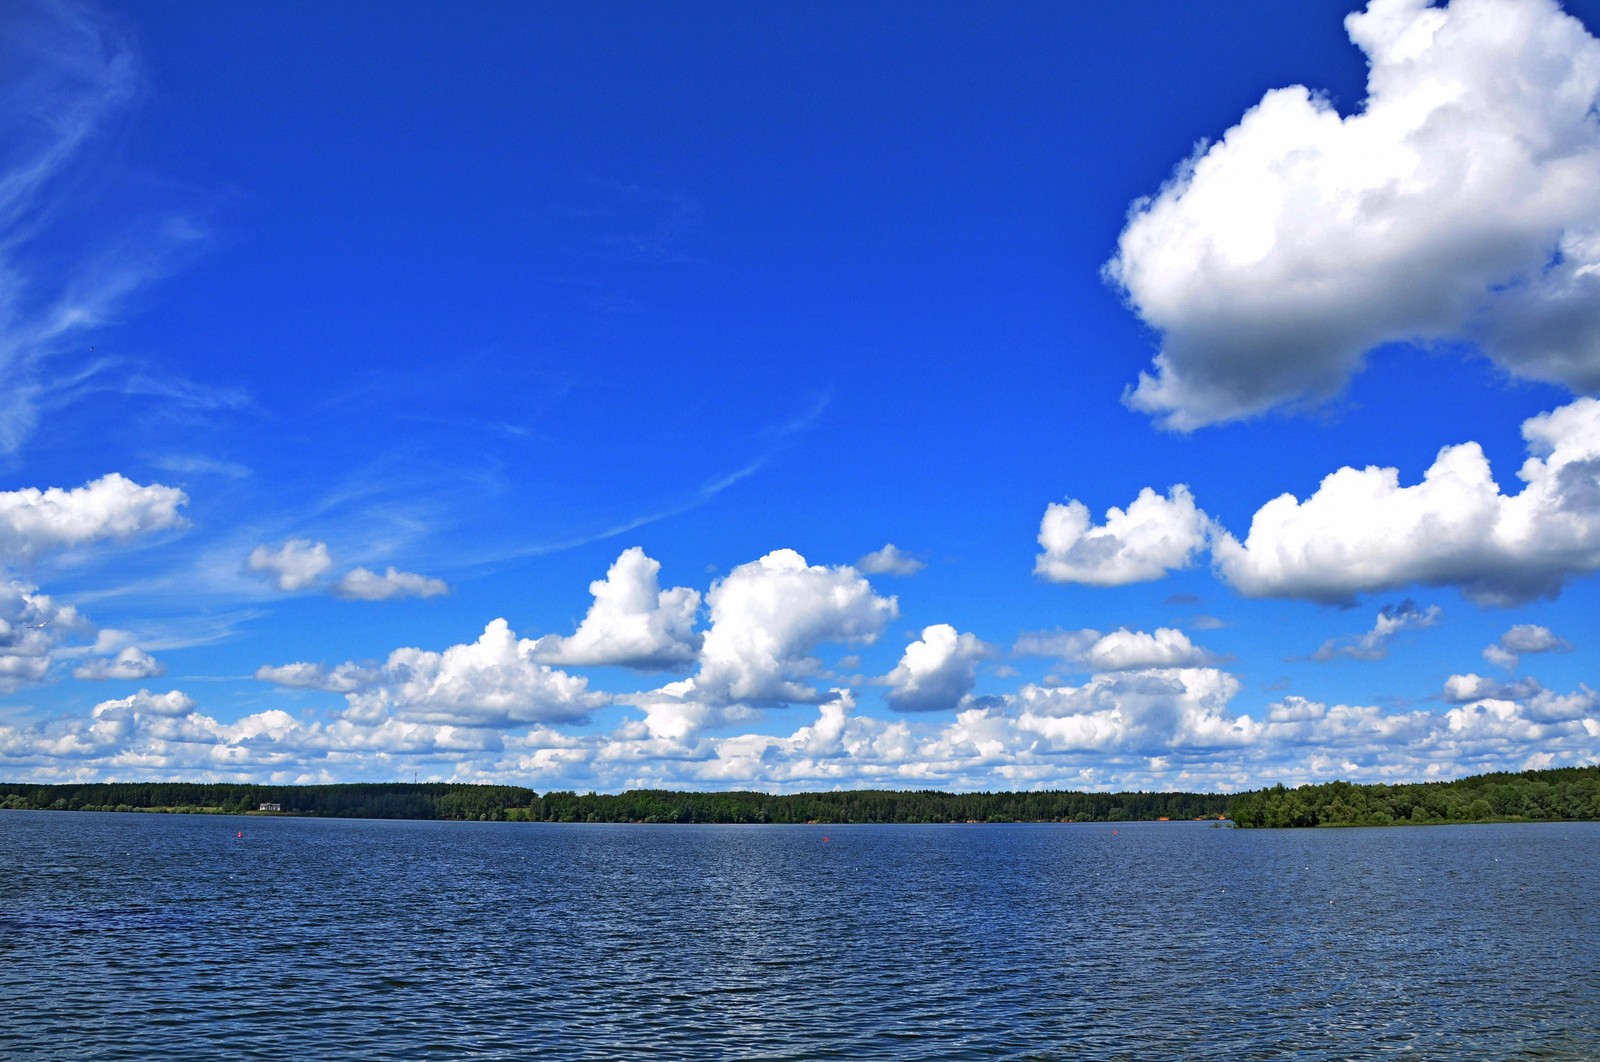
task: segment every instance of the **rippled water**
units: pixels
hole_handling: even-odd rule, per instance
[[[0,1058],[598,1058],[1600,1059],[1600,823],[1324,831],[1235,831],[1192,824],[884,827],[689,827],[389,822],[0,811]]]

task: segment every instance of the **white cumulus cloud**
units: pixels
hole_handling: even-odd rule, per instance
[[[949,624],[936,624],[924,628],[919,639],[909,644],[898,664],[884,679],[889,688],[888,703],[898,710],[912,712],[944,711],[956,708],[975,686],[977,664],[993,653],[992,648],[971,633],[959,633]]]
[[[410,648],[396,649],[357,689],[346,694],[349,705],[345,717],[357,723],[377,723],[390,716],[406,721],[467,726],[498,726],[529,722],[584,722],[593,710],[609,702],[609,696],[588,690],[587,680],[537,662],[534,639],[518,639],[503,618],[490,622],[477,642],[453,645],[441,652]],[[329,684],[353,680],[363,673],[353,667],[342,671],[337,667],[328,677]],[[282,679],[288,673],[267,671],[268,680]]]
[[[320,664],[305,662],[296,662],[278,666],[262,665],[255,673],[255,679],[293,688],[307,688],[347,694],[380,680],[381,674],[377,669],[347,662],[330,669]]]
[[[1358,112],[1342,117],[1327,98],[1300,85],[1271,91],[1216,143],[1201,146],[1154,197],[1136,202],[1106,272],[1144,321],[1162,333],[1161,351],[1126,401],[1179,430],[1250,416],[1283,404],[1336,394],[1374,346],[1393,341],[1469,337],[1508,372],[1589,392],[1600,387],[1600,122],[1600,43],[1551,0],[1456,0],[1445,8],[1420,0],[1375,0],[1344,23],[1370,63],[1366,99]]]
[[[1179,748],[1222,749],[1249,745],[1253,738],[1248,717],[1235,718],[1226,709],[1240,687],[1237,677],[1215,668],[1172,668],[1098,674],[1079,687],[1024,687],[1016,696],[1016,726],[1060,750],[1093,750],[1164,754]]]
[[[713,585],[707,596],[712,621],[701,650],[701,667],[693,681],[699,697],[715,702],[750,701],[757,702],[818,701],[822,694],[794,678],[815,671],[814,649],[824,642],[874,642],[886,622],[899,614],[896,598],[876,595],[867,580],[851,566],[812,566],[795,550],[780,549],[736,568]]]
[[[270,548],[264,544],[256,546],[249,555],[246,562],[247,569],[269,580],[279,590],[288,592],[304,589],[314,584],[333,564],[328,548],[325,543],[296,538],[286,541],[277,548]]]
[[[1171,570],[1186,567],[1207,542],[1211,520],[1196,507],[1189,489],[1180,483],[1164,497],[1145,487],[1126,510],[1114,507],[1107,510],[1103,524],[1093,525],[1088,508],[1077,499],[1048,505],[1037,539],[1044,552],[1036,558],[1035,573],[1053,582],[1072,582],[1100,586],[1116,586],[1159,579]]]
[[[1013,648],[1014,655],[1053,658],[1069,669],[1102,672],[1201,666],[1213,662],[1211,654],[1194,644],[1184,632],[1175,628],[1157,628],[1153,633],[1123,628],[1107,633],[1092,629],[1027,632],[1019,636]]]
[[[152,694],[149,690],[142,689],[127,697],[100,702],[92,710],[92,718],[99,719],[124,717],[132,712],[165,717],[180,717],[190,714],[195,706],[194,700],[182,691],[173,690],[163,694]]]
[[[186,522],[178,510],[189,501],[183,490],[158,484],[140,485],[115,472],[75,488],[24,489],[0,493],[0,557],[24,561],[50,550],[76,547],[104,540],[125,540],[142,534],[184,527]]]
[[[1539,682],[1530,678],[1519,679],[1512,682],[1503,682],[1473,673],[1449,675],[1442,690],[1442,697],[1446,702],[1454,704],[1469,703],[1485,700],[1526,700],[1541,692],[1543,688]]]
[[[430,598],[449,594],[449,587],[444,581],[416,573],[401,571],[390,565],[382,575],[363,567],[358,567],[345,574],[334,586],[333,593],[342,598],[367,601],[380,601],[408,597]],[[299,587],[284,587],[281,575],[278,581],[281,590]],[[316,578],[319,571],[300,586],[307,585]]]
[[[659,585],[660,564],[635,546],[622,552],[603,578],[589,584],[594,602],[573,635],[565,637],[552,635],[537,639],[535,657],[543,661],[564,666],[622,666],[646,670],[671,668],[692,662],[697,656],[701,640],[694,627],[700,603],[699,591],[678,586],[663,591]]]
[[[93,659],[72,670],[75,678],[92,680],[135,680],[159,676],[165,672],[165,666],[138,646],[127,646],[119,651],[114,657]]]
[[[1521,656],[1544,653],[1568,653],[1574,649],[1572,643],[1554,634],[1549,628],[1534,624],[1517,624],[1508,629],[1496,642],[1483,650],[1483,657],[1490,662],[1512,671],[1519,665]]]
[[[869,574],[883,574],[906,576],[922,571],[926,567],[926,563],[917,557],[897,547],[891,542],[880,549],[864,555],[856,561],[856,567]]]
[[[1285,493],[1257,511],[1243,544],[1224,532],[1212,542],[1213,559],[1221,575],[1245,596],[1301,598],[1347,604],[1357,593],[1397,589],[1411,584],[1456,586],[1479,604],[1511,604],[1557,595],[1568,579],[1600,569],[1600,401],[1584,398],[1525,421],[1521,429],[1531,454],[1517,473],[1526,485],[1516,495],[1501,494],[1481,447],[1471,442],[1443,448],[1418,485],[1401,486],[1396,468],[1342,468],[1324,479],[1316,492],[1302,502]]]
[[[1173,628],[1158,628],[1152,633],[1121,628],[1096,640],[1084,653],[1083,662],[1091,669],[1102,672],[1162,668],[1195,667],[1209,662],[1209,653],[1195,645],[1183,631]]]
[[[0,694],[13,692],[23,686],[38,683],[45,679],[57,652],[69,639],[92,633],[92,627],[69,605],[60,605],[32,585],[14,580],[0,582]]]

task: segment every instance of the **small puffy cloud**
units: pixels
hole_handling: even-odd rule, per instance
[[[1545,688],[1535,679],[1525,678],[1509,682],[1500,682],[1473,674],[1449,676],[1442,695],[1446,702],[1460,706],[1445,715],[1453,728],[1460,729],[1468,725],[1500,728],[1509,722],[1518,726],[1569,726],[1585,731],[1592,737],[1600,736],[1600,720],[1594,719],[1600,704],[1600,695],[1586,686],[1567,694],[1559,694]]]
[[[1096,630],[1026,632],[1019,637],[1012,650],[1015,655],[1053,658],[1069,669],[1102,672],[1181,667],[1195,667],[1211,662],[1210,654],[1193,644],[1183,631],[1172,628],[1159,628],[1153,633],[1120,628],[1105,635]]]
[[[693,630],[700,603],[699,591],[682,587],[661,590],[659,584],[660,563],[646,555],[638,546],[625,550],[611,566],[605,578],[591,583],[589,589],[595,600],[572,636],[548,636],[537,640],[534,655],[541,661],[566,666],[620,666],[649,670],[673,668],[694,661],[702,638]]]
[[[901,576],[909,576],[921,571],[926,567],[926,563],[913,555],[901,550],[891,542],[878,550],[867,554],[857,560],[856,567],[869,574],[885,574]]]
[[[330,669],[320,664],[297,662],[284,665],[259,667],[255,673],[255,679],[293,688],[307,688],[340,693],[352,692],[378,680],[381,676],[377,669],[347,662]]]
[[[1357,593],[1397,589],[1413,584],[1458,586],[1467,597],[1482,605],[1503,605],[1556,596],[1568,579],[1600,569],[1600,401],[1585,398],[1523,422],[1522,430],[1530,455],[1517,473],[1526,485],[1517,495],[1502,495],[1481,448],[1473,442],[1443,448],[1419,484],[1401,487],[1396,468],[1343,468],[1325,478],[1316,492],[1302,502],[1285,493],[1256,512],[1244,543],[1223,532],[1212,541],[1212,558],[1221,576],[1247,597],[1296,597],[1332,603],[1350,603]]]
[[[1096,640],[1083,655],[1084,662],[1090,669],[1103,672],[1161,668],[1195,667],[1209,662],[1209,654],[1193,644],[1183,631],[1171,628],[1158,628],[1152,633],[1121,628]]]
[[[1323,661],[1344,658],[1371,661],[1388,657],[1390,641],[1404,630],[1429,628],[1437,624],[1442,611],[1436,605],[1420,610],[1412,599],[1406,599],[1397,604],[1387,605],[1381,609],[1371,630],[1354,639],[1328,639],[1312,656],[1312,660]]]
[[[981,660],[993,654],[992,648],[970,633],[959,633],[949,624],[934,624],[923,629],[920,639],[909,644],[895,669],[883,681],[890,687],[887,699],[892,708],[909,712],[928,712],[954,709],[971,693],[976,681],[976,669]]]
[[[0,694],[10,693],[24,686],[44,681],[57,652],[70,639],[92,633],[92,628],[70,605],[59,605],[32,585],[14,580],[0,582]]]
[[[267,579],[281,591],[295,591],[307,588],[332,567],[332,560],[326,543],[297,538],[288,540],[275,549],[262,545],[255,546],[246,560],[246,569]]]
[[[1483,650],[1483,657],[1490,662],[1512,671],[1519,665],[1521,656],[1544,653],[1569,653],[1575,648],[1570,642],[1557,636],[1548,627],[1532,624],[1519,624],[1510,628],[1493,644]]]
[[[754,702],[817,701],[823,696],[810,686],[793,680],[818,668],[812,651],[824,642],[870,643],[876,639],[886,622],[899,614],[896,598],[876,595],[867,580],[851,566],[812,566],[794,550],[780,549],[736,568],[714,584],[707,596],[712,621],[701,650],[701,667],[693,681],[699,697],[715,702],[749,701]]]
[[[380,601],[408,597],[430,598],[449,594],[449,586],[443,581],[416,573],[401,571],[390,565],[381,575],[363,567],[358,567],[345,574],[334,586],[333,593],[341,598],[368,601]],[[309,575],[299,586],[309,585],[325,567]],[[285,587],[281,575],[278,580],[280,589],[291,589],[299,587]],[[326,548],[322,556],[326,559]]]
[[[195,702],[184,692],[175,689],[163,694],[152,694],[149,690],[142,689],[127,697],[101,702],[94,707],[91,714],[94,719],[110,719],[123,718],[133,713],[172,718],[181,717],[189,714],[195,709]]]
[[[1188,487],[1176,484],[1164,497],[1145,487],[1126,510],[1114,507],[1107,510],[1103,524],[1093,525],[1088,508],[1078,500],[1049,504],[1037,538],[1044,551],[1036,558],[1035,574],[1053,582],[1072,582],[1098,586],[1117,586],[1162,578],[1171,570],[1186,567],[1207,542],[1211,520],[1196,507]]]
[[[1518,624],[1507,630],[1497,642],[1500,648],[1523,655],[1546,653],[1568,653],[1574,649],[1572,643],[1555,635],[1549,628],[1532,624]]]
[[[119,651],[114,657],[93,659],[74,669],[73,674],[75,678],[91,680],[136,680],[159,676],[165,672],[165,666],[137,646],[127,646]]]
[[[1537,724],[1575,724],[1592,736],[1600,735],[1600,708],[1600,694],[1586,686],[1582,686],[1577,690],[1564,695],[1545,689],[1538,690],[1521,706],[1524,714]]]
[[[157,484],[141,485],[113,472],[77,488],[24,489],[0,493],[0,557],[25,561],[52,550],[76,547],[104,540],[126,540],[140,535],[183,527],[187,523],[178,511],[189,500],[182,490]]]
[[[515,723],[585,722],[592,711],[610,702],[609,696],[588,690],[587,681],[537,662],[534,639],[518,639],[503,618],[490,622],[477,642],[450,646],[441,653],[414,648],[396,649],[382,665],[366,673],[354,666],[329,673],[328,684],[365,677],[357,689],[346,694],[349,705],[344,717],[356,723],[378,723],[391,716],[405,721],[466,726],[503,726]]]
[[[1179,431],[1245,417],[1288,403],[1325,398],[1339,391],[1370,349],[1387,342],[1466,337],[1511,373],[1591,392],[1600,385],[1600,128],[1593,118],[1600,95],[1600,43],[1551,0],[1458,0],[1444,8],[1419,0],[1375,0],[1344,22],[1351,38],[1369,58],[1368,95],[1359,112],[1342,117],[1327,98],[1300,85],[1271,91],[1216,143],[1202,146],[1154,197],[1136,201],[1106,273],[1143,320],[1163,334],[1160,353],[1125,401]]]
[[[1441,696],[1446,702],[1455,704],[1468,703],[1491,699],[1515,701],[1526,700],[1542,691],[1542,686],[1536,680],[1525,678],[1508,683],[1471,673],[1450,675],[1446,681]]]

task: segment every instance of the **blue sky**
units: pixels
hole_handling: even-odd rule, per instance
[[[296,782],[428,778],[562,788],[1237,788],[1335,778],[1396,781],[1595,761],[1600,752],[1600,402],[1600,4],[1507,0],[1105,5],[184,4],[151,0],[96,5],[28,0],[0,24],[0,634],[0,778],[41,781],[179,778]]]

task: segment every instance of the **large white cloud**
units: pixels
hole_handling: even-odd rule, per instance
[[[1207,542],[1211,520],[1196,507],[1188,487],[1177,484],[1164,497],[1145,487],[1126,510],[1114,507],[1107,510],[1103,524],[1093,525],[1088,508],[1078,500],[1050,504],[1041,522],[1038,541],[1045,551],[1036,557],[1035,574],[1054,582],[1072,582],[1100,586],[1116,586],[1159,579],[1171,570],[1186,567]]]
[[[256,546],[247,557],[246,569],[269,580],[279,590],[288,592],[304,589],[312,585],[334,565],[326,543],[296,538],[286,541],[276,548],[271,548],[264,544]]]
[[[1315,493],[1302,502],[1285,493],[1257,511],[1243,544],[1225,532],[1214,539],[1211,552],[1219,573],[1247,596],[1298,597],[1345,604],[1360,592],[1398,589],[1412,584],[1457,586],[1470,598],[1482,604],[1511,604],[1556,595],[1568,579],[1600,569],[1600,401],[1586,398],[1528,420],[1521,427],[1531,455],[1517,474],[1527,485],[1515,495],[1502,495],[1480,446],[1471,442],[1443,448],[1419,484],[1402,487],[1396,468],[1343,468],[1325,478]]]
[[[993,649],[971,633],[959,633],[949,624],[936,624],[924,628],[919,639],[909,644],[898,664],[884,679],[889,688],[888,703],[897,710],[914,712],[943,711],[955,708],[975,688],[977,664],[993,653]]]
[[[22,489],[0,493],[0,558],[25,561],[51,550],[75,547],[105,540],[124,540],[143,534],[182,527],[186,522],[178,510],[189,501],[183,490],[158,484],[140,485],[115,472],[76,488]]]
[[[1181,748],[1233,748],[1251,743],[1249,718],[1235,719],[1226,708],[1240,688],[1237,677],[1215,668],[1172,668],[1100,674],[1079,687],[1024,687],[1017,695],[1016,725],[1020,730],[1035,734],[1058,750],[1113,750],[1163,756]]]
[[[572,636],[547,636],[537,640],[534,656],[543,661],[564,666],[611,665],[645,669],[671,668],[693,662],[698,652],[701,637],[693,630],[701,598],[697,590],[682,587],[660,590],[659,580],[660,563],[646,555],[640,547],[625,550],[609,569],[605,578],[589,584],[594,603]]]
[[[1136,202],[1107,271],[1139,316],[1163,334],[1154,375],[1144,374],[1126,400],[1178,430],[1249,416],[1292,401],[1329,397],[1360,367],[1367,351],[1385,342],[1466,336],[1480,340],[1489,356],[1510,372],[1591,392],[1600,387],[1600,122],[1600,44],[1550,0],[1458,0],[1443,9],[1424,0],[1377,0],[1345,20],[1348,33],[1369,59],[1368,97],[1359,112],[1341,118],[1329,100],[1299,85],[1270,92],[1216,143],[1200,148],[1153,198]]]
[[[712,701],[746,701],[755,702],[818,701],[823,695],[796,677],[816,671],[817,663],[811,654],[823,642],[874,642],[887,621],[899,614],[896,598],[876,595],[867,580],[848,564],[834,567],[808,565],[804,557],[792,550],[782,548],[736,568],[714,584],[707,596],[712,621],[701,648],[701,667],[693,681],[698,697]]]
[[[517,638],[503,618],[490,622],[476,642],[453,645],[440,652],[407,647],[394,650],[382,665],[369,669],[347,664],[323,674],[321,683],[305,664],[260,671],[258,677],[286,684],[316,685],[333,690],[351,684],[345,717],[353,722],[375,724],[391,716],[405,721],[464,726],[500,726],[531,722],[584,722],[592,711],[610,701],[609,696],[589,690],[587,680],[537,662],[535,640]]]

